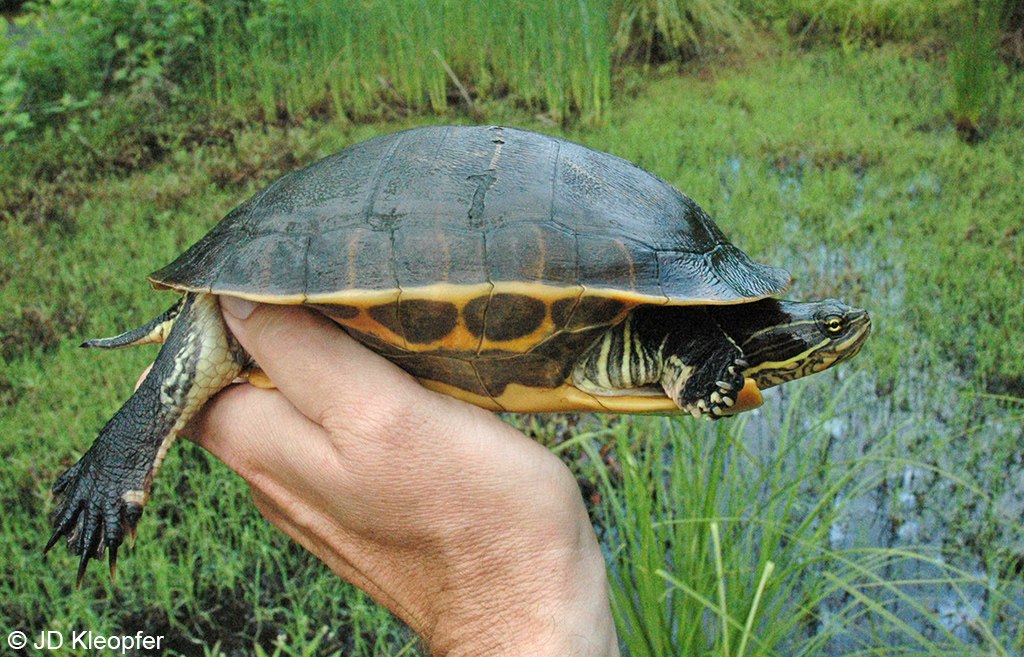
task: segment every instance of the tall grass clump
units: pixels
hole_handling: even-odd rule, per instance
[[[193,118],[204,105],[225,105],[245,120],[261,114],[270,121],[326,114],[360,120],[399,117],[410,112],[440,112],[453,101],[467,104],[505,98],[558,122],[576,118],[595,123],[604,115],[610,94],[611,56],[607,0],[560,0],[484,3],[467,0],[256,0],[244,3],[238,0],[63,0],[33,4],[14,29],[0,34],[0,136],[7,141],[37,133],[37,128],[81,120],[95,109],[109,110],[103,100],[115,96],[154,97],[155,114],[163,114],[169,105],[183,106]]]
[[[1010,587],[949,565],[933,549],[833,548],[833,531],[842,523],[848,502],[867,495],[882,482],[887,466],[904,467],[883,441],[857,461],[832,463],[827,419],[843,416],[833,405],[811,418],[800,412],[800,386],[781,423],[772,449],[761,453],[750,452],[747,422],[697,423],[689,419],[635,418],[602,433],[615,447],[602,455],[585,434],[569,442],[587,450],[599,481],[600,500],[597,511],[602,539],[609,546],[612,605],[621,639],[631,657],[698,655],[721,657],[842,654],[885,654],[947,656],[1012,655],[1013,648],[1001,644],[993,627],[1004,617],[1018,617],[1023,612]],[[983,587],[997,612],[975,620],[978,641],[967,640],[953,632],[929,598],[941,592],[968,604],[968,589]],[[908,562],[924,577],[893,577]]]
[[[451,96],[470,103],[474,97],[510,95],[523,104],[561,120],[576,115],[599,119],[609,96],[610,65],[606,13],[602,3],[583,0],[536,0],[520,3],[485,3],[431,0],[365,0],[354,2],[320,2],[313,0],[285,3],[268,0],[249,4],[230,3],[212,17],[212,34],[205,51],[210,68],[210,91],[218,101],[244,109],[256,102],[267,114],[308,114],[322,108],[354,119],[367,116],[382,103],[405,109],[443,111]]]
[[[739,0],[742,11],[757,18],[759,22],[779,24],[799,39],[814,39],[824,37],[850,42],[916,39],[942,28],[950,16],[962,11],[966,0]]]
[[[700,56],[708,45],[728,41],[739,43],[752,35],[750,15],[742,11],[735,0],[610,0],[615,50],[619,57],[646,62],[692,58]]]
[[[969,143],[976,143],[981,139],[980,124],[984,113],[991,100],[997,64],[998,42],[1002,32],[1003,19],[1010,6],[1010,0],[969,0],[965,9],[957,18],[954,33],[954,44],[950,53],[949,62],[952,85],[952,109],[957,132],[961,139]]]

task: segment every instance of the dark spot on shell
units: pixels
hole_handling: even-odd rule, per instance
[[[436,341],[451,333],[457,324],[458,314],[456,306],[449,302],[420,299],[412,299],[400,301],[399,311],[401,323],[407,342],[419,344],[428,344]]]
[[[576,330],[588,327],[612,324],[626,308],[626,304],[618,299],[599,297],[582,297],[565,326],[566,330]]]
[[[464,307],[462,313],[467,330],[474,336],[478,337],[482,336],[484,327],[484,317],[487,307],[489,296],[481,296],[470,300]]]
[[[346,320],[353,319],[359,315],[361,309],[355,306],[343,304],[315,304],[314,307],[332,319],[341,320]]]
[[[402,327],[399,321],[398,312],[398,302],[391,302],[391,303],[370,307],[367,311],[372,319],[391,331],[402,336]]]
[[[568,298],[560,299],[554,302],[551,307],[551,317],[556,330],[563,329],[571,316],[577,300],[574,296]]]
[[[485,337],[492,341],[509,341],[532,334],[542,325],[547,313],[546,304],[539,299],[524,295],[503,293],[492,295],[486,311],[485,326]]]

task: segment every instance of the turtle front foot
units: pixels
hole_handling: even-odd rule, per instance
[[[127,534],[134,537],[137,525],[143,511],[145,475],[126,471],[123,464],[110,463],[103,453],[90,450],[82,459],[59,477],[53,487],[53,493],[63,498],[53,517],[54,531],[44,549],[44,554],[52,548],[61,537],[66,537],[67,546],[72,553],[80,556],[76,585],[81,584],[90,559],[101,559],[107,551],[112,576],[116,568],[118,550]]]
[[[747,362],[742,359],[735,359],[732,364],[726,366],[724,372],[720,372],[721,377],[710,384],[705,383],[697,391],[698,386],[694,386],[695,390],[690,391],[687,397],[696,400],[680,407],[685,411],[697,418],[704,417],[711,419],[718,419],[726,415],[731,407],[736,403],[737,398],[745,383],[743,372],[748,366]],[[684,387],[684,395],[688,391]]]
[[[696,368],[685,366],[675,368],[676,376],[665,386],[667,394],[675,401],[681,410],[697,418],[704,417],[711,419],[718,419],[729,414],[745,385],[744,371],[749,366],[747,362],[737,355],[738,349],[720,354]]]

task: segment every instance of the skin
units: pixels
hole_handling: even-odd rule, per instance
[[[609,603],[604,561],[573,476],[554,455],[489,412],[423,388],[411,376],[354,341],[329,319],[301,307],[272,306],[221,298],[228,327],[278,387],[267,391],[245,383],[224,389],[192,422],[186,433],[248,481],[259,512],[352,584],[357,585],[403,620],[422,637],[433,655],[610,656],[619,654]]]

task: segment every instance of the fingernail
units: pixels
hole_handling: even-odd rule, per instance
[[[232,296],[221,296],[220,299],[221,306],[226,312],[239,319],[243,320],[247,319],[258,305],[256,302]]]

